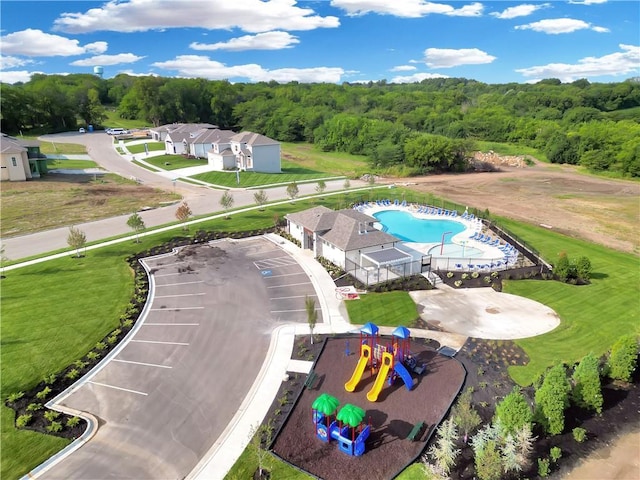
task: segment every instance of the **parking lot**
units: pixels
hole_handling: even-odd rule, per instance
[[[188,474],[221,434],[249,391],[265,358],[273,328],[283,323],[307,321],[305,297],[317,298],[309,277],[295,260],[276,245],[260,236],[245,240],[227,240],[199,246],[188,246],[174,254],[144,259],[151,274],[151,289],[148,310],[131,339],[110,362],[61,403],[75,409],[92,413],[99,419],[100,428],[89,442],[46,472],[44,478],[182,478]],[[317,300],[318,322],[322,320]]]

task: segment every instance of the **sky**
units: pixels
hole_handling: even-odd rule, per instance
[[[94,73],[94,67],[102,67],[104,78],[111,78],[120,73],[218,80],[247,83],[259,81],[349,83],[385,80],[389,83],[410,83],[437,77],[462,77],[488,83],[533,83],[545,78],[556,78],[568,83],[584,77],[592,82],[616,82],[640,75],[640,2],[636,0],[501,1],[349,0],[170,0],[56,1],[0,0],[0,82],[27,82],[33,73],[57,74]]]

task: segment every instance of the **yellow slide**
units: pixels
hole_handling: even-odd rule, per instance
[[[383,387],[388,375],[391,366],[393,362],[393,355],[387,351],[382,354],[382,364],[373,386],[367,394],[367,399],[372,402],[376,401]]]
[[[349,392],[353,392],[361,379],[363,373],[366,367],[368,362],[371,355],[371,346],[364,344],[361,347],[361,355],[358,362],[355,370],[351,378],[345,385],[345,390]]]

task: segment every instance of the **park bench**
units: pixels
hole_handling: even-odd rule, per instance
[[[312,369],[311,369],[304,383],[304,386],[309,390],[313,388],[313,384],[314,384],[318,377],[316,372]]]
[[[415,425],[407,437],[408,440],[413,441],[414,441],[421,436],[419,434],[422,429],[424,425],[423,421],[416,423]]]

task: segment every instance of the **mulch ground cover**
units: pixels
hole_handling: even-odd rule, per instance
[[[412,341],[411,349],[418,362],[426,364],[427,372],[420,376],[414,376],[415,385],[410,392],[399,379],[391,386],[385,386],[377,402],[368,402],[366,395],[376,378],[366,371],[354,392],[350,393],[345,390],[344,385],[352,375],[359,357],[357,352],[358,336],[351,336],[350,341],[351,355],[346,355],[346,337],[328,338],[314,368],[319,377],[312,389],[303,388],[297,402],[293,407],[273,444],[273,451],[286,461],[316,476],[326,480],[350,478],[368,480],[392,478],[421,453],[434,428],[446,413],[464,381],[465,371],[460,362],[437,353],[432,342]],[[365,409],[367,418],[373,429],[367,443],[367,451],[360,457],[353,457],[340,452],[335,441],[328,444],[321,441],[315,435],[311,406],[313,402],[322,393],[328,393],[338,398],[342,405],[350,403]],[[425,422],[425,426],[414,442],[406,438],[416,423]],[[304,382],[304,378],[297,377],[295,381]],[[383,339],[384,344],[391,339]]]

